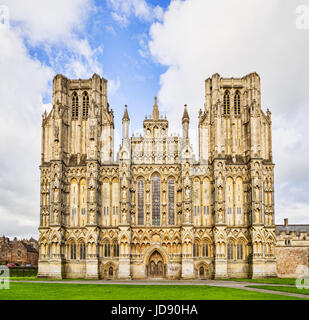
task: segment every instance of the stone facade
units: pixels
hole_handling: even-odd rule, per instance
[[[0,238],[0,260],[1,264],[5,264],[12,263],[20,265],[18,266],[23,266],[27,264],[30,264],[34,266],[38,265],[39,252],[38,251],[38,244],[36,240],[32,238],[28,240],[27,239],[19,240],[15,237],[13,241],[4,236]]]
[[[55,76],[53,84],[53,106],[51,112],[42,116],[41,199],[39,238],[40,255],[39,264],[39,276],[62,278],[69,277],[87,278],[138,279],[152,278],[179,279],[276,276],[276,263],[274,252],[276,241],[274,219],[274,165],[272,159],[271,114],[268,109],[265,115],[261,107],[260,78],[255,72],[242,78],[223,78],[216,74],[205,81],[205,106],[199,113],[199,156],[197,162],[192,152],[189,135],[190,120],[188,110],[185,105],[182,121],[183,136],[172,136],[168,133],[169,121],[161,116],[156,98],[152,116],[145,118],[143,125],[144,133],[138,136],[129,136],[130,117],[126,106],[123,117],[123,134],[121,147],[114,162],[114,117],[107,100],[107,81],[95,74],[88,80],[70,80],[61,75]]]

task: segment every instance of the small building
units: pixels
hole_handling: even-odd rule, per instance
[[[28,240],[24,239],[23,240],[19,240],[15,237],[13,241],[8,238],[4,236],[0,238],[0,264],[4,264],[13,263],[22,266],[29,264],[36,266],[38,265],[38,244],[36,240],[32,238]]]
[[[288,225],[288,219],[284,219],[284,225],[276,225],[276,241],[277,241],[275,250],[277,270],[278,277],[287,277],[292,278],[297,277],[301,274],[303,269],[309,268],[309,224]]]

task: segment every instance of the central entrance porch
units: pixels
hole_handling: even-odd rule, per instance
[[[153,279],[164,279],[166,274],[166,266],[164,263],[163,257],[162,257],[161,253],[157,250],[155,250],[151,255],[148,262],[147,268],[147,272],[148,278]]]

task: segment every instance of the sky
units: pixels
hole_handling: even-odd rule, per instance
[[[41,116],[45,110],[51,110],[52,79],[58,72],[70,78],[89,78],[96,72],[109,81],[108,98],[115,115],[115,150],[118,150],[121,139],[121,118],[126,103],[131,120],[131,133],[141,130],[145,115],[151,114],[155,96],[157,96],[161,113],[168,115],[170,132],[180,132],[183,107],[187,103],[190,117],[190,135],[194,150],[197,155],[197,123],[198,111],[204,104],[204,80],[217,72],[224,77],[240,77],[255,71],[261,76],[262,110],[270,109],[272,113],[273,135],[273,154],[275,165],[275,222],[281,225],[283,218],[289,218],[289,223],[309,223],[309,141],[308,136],[309,102],[309,1],[305,0],[153,0],[149,1],[141,0],[0,0],[0,233],[12,237],[38,237],[41,134]]]

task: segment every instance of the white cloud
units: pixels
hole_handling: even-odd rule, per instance
[[[69,51],[65,56],[66,63],[63,64],[63,73],[69,77],[76,78],[89,78],[94,72],[100,74],[104,73],[101,65],[98,59],[103,52],[103,47],[102,45],[94,49],[90,47],[88,40],[74,38],[69,40],[67,44],[69,49]]]
[[[21,38],[11,30],[0,26],[0,67],[1,71],[0,88],[1,103],[0,108],[0,134],[1,138],[0,143],[0,222],[0,234],[6,234],[8,225],[12,220],[16,221],[16,225],[32,227],[32,232],[36,233],[39,217],[39,177],[40,151],[40,125],[42,110],[42,95],[47,91],[52,74],[52,70],[44,66],[38,61],[30,58]]]
[[[55,0],[51,1],[33,0],[22,1],[18,0],[2,0],[1,3],[9,7],[10,11],[11,20],[19,24],[22,29],[22,31],[32,42],[60,42],[72,34],[75,29],[81,30],[85,25],[89,12],[93,8],[92,4],[92,0]]]
[[[123,27],[126,27],[128,25],[128,21],[125,15],[121,15],[115,12],[112,12],[111,14],[113,19],[120,25]]]
[[[111,34],[114,36],[116,36],[117,33],[116,33],[115,29],[111,26],[107,25],[109,26],[106,26],[106,30]]]
[[[160,21],[163,19],[164,12],[162,8],[160,6],[156,6],[155,8],[154,6],[153,12],[154,14],[156,19]]]
[[[138,35],[140,48],[138,51],[141,57],[146,58],[150,57],[149,47],[148,44],[149,39],[147,34],[145,33],[141,33],[143,34]]]
[[[149,46],[153,59],[169,68],[161,75],[160,82],[159,100],[162,110],[167,111],[172,129],[180,129],[183,106],[186,102],[189,107],[193,140],[197,139],[197,120],[198,110],[204,106],[204,80],[216,72],[227,77],[239,77],[255,71],[260,74],[262,83],[262,106],[265,111],[268,106],[272,110],[274,155],[276,165],[276,190],[281,190],[280,194],[276,194],[277,222],[284,216],[293,214],[296,222],[309,222],[309,199],[298,200],[294,197],[300,190],[291,188],[297,184],[308,197],[305,187],[309,177],[307,172],[309,151],[308,128],[306,121],[309,116],[309,110],[305,102],[309,100],[308,82],[309,60],[308,30],[300,30],[296,28],[296,8],[301,1],[261,0],[248,1],[238,0],[222,0],[218,1],[190,0],[185,1],[173,0],[164,14],[162,22],[153,23],[150,29],[150,38]],[[294,210],[286,209],[283,200],[291,199],[290,208],[299,208]],[[288,182],[289,188],[281,187]],[[288,197],[289,192],[292,196]]]
[[[123,27],[127,26],[129,22],[129,17],[134,16],[142,21],[151,22],[155,20],[161,20],[163,15],[163,9],[159,6],[154,7],[150,5],[144,0],[107,0],[107,2],[113,11],[111,14],[114,20],[118,23]]]
[[[109,96],[111,96],[115,95],[118,90],[120,87],[120,79],[119,77],[115,80],[112,79],[108,81],[108,90]]]
[[[10,236],[18,235],[26,236],[37,235],[37,229],[39,222],[39,193],[40,181],[39,172],[41,145],[41,116],[45,108],[50,110],[51,104],[43,101],[44,96],[51,98],[51,81],[54,75],[60,71],[68,76],[81,77],[88,77],[94,72],[102,73],[102,67],[98,60],[103,49],[100,47],[93,49],[87,40],[82,38],[79,33],[86,23],[86,18],[92,9],[90,0],[47,1],[19,1],[12,0],[1,2],[10,8],[11,28],[0,24],[0,68],[1,72],[0,85],[0,95],[1,99],[0,108],[0,169],[0,234],[6,234]],[[49,57],[49,66],[45,65],[29,53],[27,46],[30,42],[32,48],[38,48]]]

